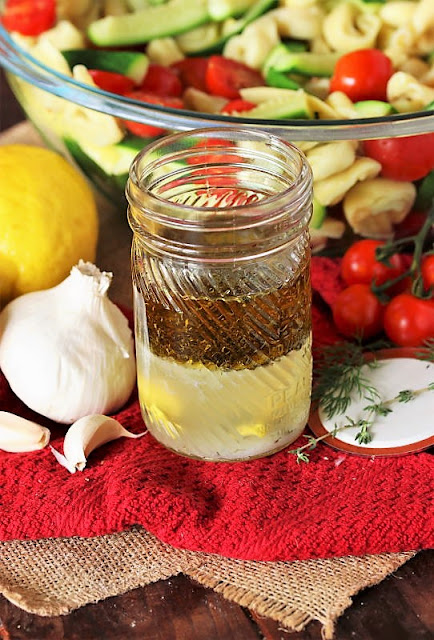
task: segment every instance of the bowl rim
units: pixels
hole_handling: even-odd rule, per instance
[[[371,118],[303,120],[299,119],[269,120],[246,118],[184,110],[148,104],[119,95],[110,93],[80,82],[57,71],[43,64],[17,44],[0,23],[0,64],[6,71],[30,83],[36,87],[85,107],[127,120],[133,120],[146,124],[155,124],[157,115],[159,126],[176,131],[219,126],[236,128],[249,127],[270,133],[289,141],[312,141],[317,142],[337,140],[361,140],[391,137],[399,137],[434,132],[434,109]]]

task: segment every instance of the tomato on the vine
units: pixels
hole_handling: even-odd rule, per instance
[[[393,69],[391,61],[383,52],[377,49],[372,48],[352,51],[339,58],[335,66],[330,85],[330,90],[343,92],[354,102],[369,100],[387,101],[387,83],[393,73]]]
[[[382,330],[383,326],[382,322],[384,311],[384,306],[378,299],[371,290],[369,285],[365,284],[353,284],[342,291],[338,296],[332,306],[333,320],[340,333],[347,337],[354,337],[369,338],[374,336]]]
[[[421,346],[424,341],[434,337],[434,301],[418,298],[408,293],[404,293],[397,296],[390,301],[385,309],[384,318],[384,329],[389,339],[399,346],[410,347],[414,347]]]
[[[422,178],[434,169],[434,133],[428,133],[419,135],[395,138],[390,138],[374,140],[368,140],[363,143],[364,154],[369,157],[379,162],[382,166],[381,175],[387,178],[403,181],[414,181]]]
[[[232,99],[240,98],[240,89],[248,87],[261,86],[265,84],[264,78],[260,72],[238,61],[218,55],[212,55],[208,62],[205,79],[206,83],[207,91],[212,94]]]
[[[358,284],[373,284],[380,285],[389,280],[394,279],[405,272],[406,268],[406,261],[403,255],[399,254],[392,255],[389,261],[390,265],[389,267],[376,259],[376,249],[384,245],[385,241],[379,241],[371,239],[364,239],[353,243],[345,253],[342,259],[341,266],[341,277],[347,285]]]
[[[421,271],[424,289],[427,293],[431,288],[431,294],[434,298],[434,254],[423,256],[421,264]]]

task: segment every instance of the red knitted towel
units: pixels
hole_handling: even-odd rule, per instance
[[[434,458],[428,452],[393,458],[368,458],[346,455],[320,444],[312,453],[310,464],[297,464],[295,456],[285,451],[263,459],[237,463],[209,463],[186,459],[163,449],[149,434],[138,440],[119,439],[93,452],[84,471],[71,474],[58,464],[49,449],[27,454],[0,453],[0,540],[71,536],[95,536],[119,531],[138,523],[164,541],[178,547],[245,559],[268,560],[289,560],[411,550],[431,547],[434,542],[432,499],[434,484]],[[337,262],[316,257],[313,262],[313,287],[330,303],[340,288]],[[0,378],[0,407],[44,423],[52,430],[52,444],[60,450],[65,430],[33,414],[12,394],[4,378]],[[337,339],[325,305],[320,299],[313,309],[315,348]],[[136,433],[144,430],[137,401],[134,396],[117,417],[125,427]]]

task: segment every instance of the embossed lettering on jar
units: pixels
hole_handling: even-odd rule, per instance
[[[312,176],[304,157],[295,147],[272,136],[253,131],[234,129],[205,129],[169,136],[143,150],[133,162],[127,187],[129,221],[133,231],[132,262],[139,399],[143,416],[151,434],[163,445],[183,455],[209,460],[243,460],[271,454],[293,442],[303,432],[309,412],[312,373],[310,259],[308,228],[312,203]]]

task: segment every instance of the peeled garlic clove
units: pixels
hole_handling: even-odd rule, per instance
[[[64,456],[52,448],[53,453],[60,464],[64,465],[72,474],[77,470],[82,471],[86,465],[88,455],[96,448],[108,442],[121,437],[136,438],[141,437],[145,433],[137,434],[133,434],[127,431],[117,420],[101,414],[87,415],[73,423],[65,435],[64,444]]]
[[[29,452],[39,450],[45,447],[48,443],[50,439],[50,430],[36,423],[11,413],[0,410],[0,449],[7,452]]]

